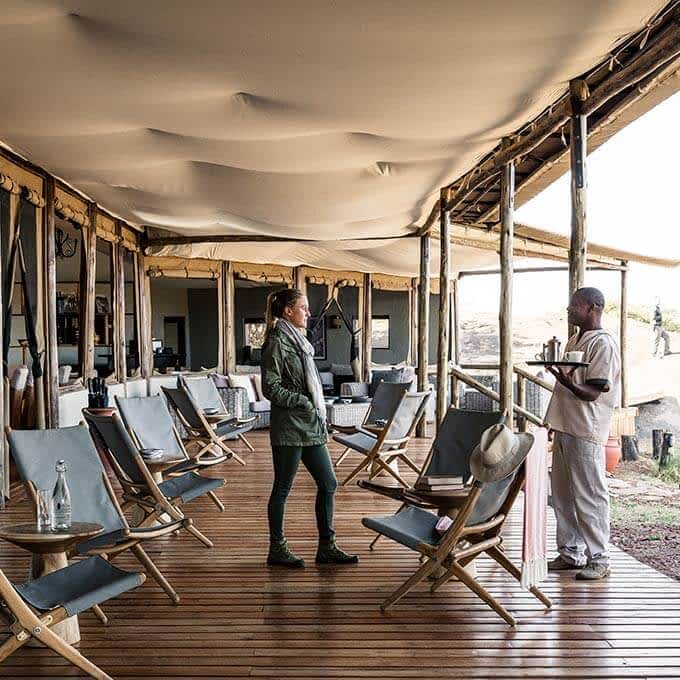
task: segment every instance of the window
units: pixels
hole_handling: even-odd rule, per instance
[[[371,333],[371,341],[372,349],[389,349],[390,321],[388,316],[372,316]]]
[[[96,275],[95,292],[94,341],[94,367],[99,377],[106,378],[114,374],[115,370],[114,352],[113,301],[113,247],[111,243],[101,238],[96,238],[96,260],[95,271]]]
[[[259,318],[244,319],[244,345],[248,346],[252,349],[261,349],[264,343],[266,328],[266,323],[264,319]]]
[[[137,312],[136,268],[135,253],[123,248],[122,254],[124,281],[124,317],[125,339],[125,353],[126,373],[127,377],[133,377],[139,374],[140,365]]]
[[[82,327],[81,318],[82,311],[81,300],[81,282],[83,267],[83,239],[81,229],[66,220],[57,217],[55,225],[56,312],[59,384],[63,386],[74,382],[81,377],[82,363],[81,331]]]

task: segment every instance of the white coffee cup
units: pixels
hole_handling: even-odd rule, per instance
[[[564,360],[568,362],[583,362],[584,352],[582,351],[568,351],[570,352],[565,352],[564,356]]]

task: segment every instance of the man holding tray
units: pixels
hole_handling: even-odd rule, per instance
[[[568,308],[568,323],[578,328],[565,347],[564,359],[571,362],[588,364],[580,367],[547,367],[557,380],[545,418],[554,434],[552,480],[552,495],[557,524],[557,540],[559,555],[549,562],[549,571],[577,569],[576,579],[595,580],[608,576],[610,572],[608,547],[610,530],[609,519],[609,498],[605,474],[604,445],[607,440],[614,408],[618,405],[620,376],[620,356],[616,341],[600,324],[605,303],[603,294],[597,288],[579,288],[572,296]]]

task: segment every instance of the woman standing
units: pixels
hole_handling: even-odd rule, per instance
[[[358,562],[358,557],[344,552],[336,546],[333,525],[333,502],[337,483],[327,446],[326,414],[321,381],[314,360],[314,349],[305,336],[308,319],[310,315],[307,297],[299,289],[284,289],[267,296],[267,332],[262,355],[262,382],[264,396],[271,401],[270,436],[273,456],[274,482],[268,506],[270,545],[267,564],[297,568],[304,567],[304,560],[291,551],[284,536],[284,522],[285,504],[301,460],[316,482],[317,490],[315,509],[319,540],[316,562],[320,564],[349,564]]]

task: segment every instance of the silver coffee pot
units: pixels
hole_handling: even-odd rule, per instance
[[[536,359],[540,361],[553,362],[561,360],[561,342],[555,335],[549,340],[542,345],[542,352],[540,355],[536,354]]]

